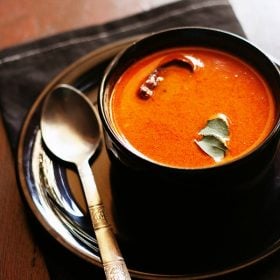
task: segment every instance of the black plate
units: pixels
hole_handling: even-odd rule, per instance
[[[203,279],[236,271],[253,264],[269,256],[280,248],[280,151],[278,151],[275,162],[266,176],[258,185],[239,196],[231,196],[221,203],[214,202],[209,199],[201,200],[200,205],[195,205],[197,212],[193,215],[186,215],[186,219],[181,221],[180,227],[191,229],[175,240],[170,233],[173,225],[166,221],[166,228],[157,231],[158,237],[151,242],[140,235],[136,247],[120,240],[120,246],[132,275],[144,279]],[[18,171],[21,184],[24,194],[34,214],[49,233],[64,246],[79,256],[96,265],[101,266],[98,248],[91,227],[80,185],[76,172],[72,167],[60,162],[47,153],[42,143],[39,125],[41,106],[45,96],[56,86],[61,83],[70,84],[87,94],[91,101],[96,105],[97,88],[106,66],[117,53],[138,38],[131,38],[127,40],[108,45],[93,52],[82,58],[66,69],[51,82],[46,87],[32,107],[22,128],[18,152]],[[118,177],[111,168],[104,146],[102,151],[93,165],[93,171],[111,221],[116,231],[115,221],[112,209],[112,195],[111,190],[112,180],[118,181]],[[134,183],[128,175],[122,183]],[[150,230],[143,225],[143,232]],[[182,198],[180,203],[185,203]]]

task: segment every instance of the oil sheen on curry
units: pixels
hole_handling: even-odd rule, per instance
[[[217,50],[204,48],[189,47],[164,50],[148,56],[138,61],[126,70],[116,84],[110,100],[111,116],[116,130],[123,140],[136,151],[145,157],[161,164],[175,167],[192,168],[208,167],[229,161],[241,156],[260,144],[270,132],[275,122],[275,102],[269,88],[262,77],[251,66],[231,55]]]

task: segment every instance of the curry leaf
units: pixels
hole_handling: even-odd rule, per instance
[[[195,140],[195,143],[207,154],[213,158],[215,162],[220,162],[225,156],[227,149],[227,143],[229,140],[229,124],[227,118],[224,114],[217,114],[214,118],[208,120],[206,125],[198,134],[204,137],[199,140]]]

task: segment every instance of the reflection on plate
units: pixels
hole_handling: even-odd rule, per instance
[[[137,235],[137,247],[121,241],[120,246],[132,275],[142,279],[204,279],[238,270],[255,263],[270,255],[280,248],[280,188],[280,152],[279,152],[275,163],[266,177],[253,192],[244,193],[241,197],[235,198],[229,197],[228,201],[218,204],[227,207],[229,201],[232,212],[221,209],[208,200],[201,200],[202,205],[192,205],[197,210],[194,217],[192,212],[181,223],[180,227],[190,229],[179,236],[181,240],[175,240],[171,232],[170,224],[166,220],[166,228],[159,231],[157,237],[151,241],[147,241],[141,234]],[[18,152],[18,172],[24,194],[34,214],[49,233],[64,246],[79,256],[96,265],[101,265],[98,249],[90,224],[78,177],[70,165],[66,165],[47,153],[42,143],[39,125],[40,112],[43,99],[55,86],[61,83],[70,84],[87,94],[93,103],[96,103],[97,88],[105,68],[114,55],[136,39],[133,38],[112,44],[95,51],[82,58],[66,69],[51,82],[40,95],[27,116],[21,134]],[[104,146],[102,152],[93,164],[93,169],[107,212],[115,230],[116,226],[112,208],[112,195],[111,191],[112,181],[117,175],[112,171]],[[128,176],[122,183],[131,184],[133,179]],[[206,217],[208,222],[201,225],[200,221]],[[214,217],[208,220],[210,213]],[[147,228],[143,225],[143,234]],[[183,198],[180,203],[185,203]]]

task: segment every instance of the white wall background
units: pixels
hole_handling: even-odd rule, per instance
[[[253,42],[269,55],[275,58],[280,63],[280,0],[229,0],[249,40]]]

